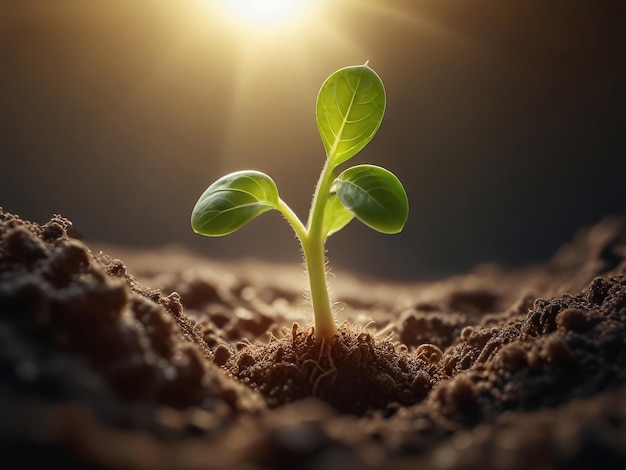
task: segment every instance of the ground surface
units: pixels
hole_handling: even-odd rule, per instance
[[[103,246],[88,246],[72,238],[71,222],[57,215],[44,225],[32,224],[0,210],[0,444],[6,468],[60,467],[189,468],[591,468],[626,468],[626,219],[610,218],[577,236],[544,265],[504,272],[496,266],[481,266],[472,273],[435,282],[394,284],[364,279],[342,272],[332,281],[342,335],[331,344],[319,345],[313,340],[309,310],[301,292],[306,282],[298,267],[252,262],[222,263],[174,248],[143,252]]]

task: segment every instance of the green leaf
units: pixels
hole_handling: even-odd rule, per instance
[[[324,216],[323,232],[325,236],[329,236],[341,230],[354,218],[354,214],[347,209],[341,202],[336,194],[334,193],[330,195],[326,205]]]
[[[279,199],[278,192],[275,182],[266,174],[251,170],[245,170],[229,174],[219,179],[207,188],[196,203],[191,216],[191,224],[194,231],[203,235],[216,237],[226,235],[233,232],[261,214],[276,207]]]
[[[316,114],[318,129],[325,148],[328,160],[335,166],[353,157],[371,140],[377,131],[382,121],[386,104],[386,98],[383,83],[377,74],[365,64],[341,69],[332,74],[323,84],[317,97]]]
[[[405,191],[401,183],[395,175],[384,168],[372,165],[359,165],[347,169],[338,176],[333,183],[331,190],[337,194],[342,204],[362,222],[377,231],[388,234],[398,233],[402,230],[408,217],[408,199]]]

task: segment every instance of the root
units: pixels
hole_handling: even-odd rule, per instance
[[[317,396],[317,389],[321,380],[328,376],[336,374],[337,370],[334,366],[333,367],[320,375],[318,377],[315,382],[313,386],[312,392],[312,396],[315,397]]]
[[[373,320],[371,320],[363,326],[363,330],[367,330],[370,326],[375,325],[375,321]]]
[[[317,369],[321,372],[321,375],[323,375],[327,372],[321,365],[321,361],[325,348],[326,350],[325,343],[325,338],[322,336],[320,344],[320,350],[317,359],[307,359],[302,362],[302,366],[303,365],[310,363],[314,364]],[[312,383],[315,376],[316,370],[314,369],[311,374],[309,378],[309,383]]]
[[[320,349],[320,354],[318,358],[318,365],[322,371],[323,370],[319,364],[321,360],[323,354],[326,353],[326,357],[329,365],[329,369],[325,371],[317,377],[313,386],[312,392],[312,396],[316,397],[318,387],[320,383],[324,378],[333,375],[333,383],[335,377],[338,370],[335,366],[332,356],[331,352],[332,346],[325,347],[323,339]],[[314,376],[312,374],[311,378]]]
[[[379,338],[394,328],[394,324],[390,322],[390,323],[379,331],[374,334],[374,337]],[[394,335],[395,334],[392,330],[387,336],[386,338],[388,339]],[[365,328],[370,325],[368,324]]]
[[[278,341],[278,338],[270,331],[267,332],[269,337],[267,345],[269,346],[270,345],[275,341]]]
[[[325,349],[325,338],[323,335],[321,339],[320,350],[317,360],[318,364],[321,360],[322,356]]]
[[[306,365],[307,364],[312,363],[322,374],[326,372],[319,363],[320,362],[313,360],[315,359],[306,359],[306,360],[302,362],[302,366]],[[316,369],[314,369],[311,374],[309,378],[309,383],[312,383],[315,375]]]
[[[328,347],[326,353],[327,351],[327,357],[330,368],[330,370],[336,370],[336,368],[334,364],[334,361],[332,357],[331,351],[331,347]]]

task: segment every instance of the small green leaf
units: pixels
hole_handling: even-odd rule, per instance
[[[341,230],[354,218],[354,214],[347,209],[341,202],[336,194],[332,193],[329,197],[325,210],[324,217],[323,232],[325,236],[329,236]]]
[[[318,129],[325,148],[328,160],[335,166],[353,157],[371,140],[377,131],[382,121],[386,104],[386,98],[383,83],[377,74],[366,65],[347,67],[339,70],[332,74],[323,84],[317,97],[316,114]]]
[[[372,165],[359,165],[347,169],[338,176],[333,183],[331,190],[337,194],[342,204],[362,222],[377,231],[388,234],[398,233],[402,230],[408,217],[408,199],[405,191],[401,183],[395,175],[384,168]]]
[[[266,174],[251,170],[245,170],[229,174],[219,179],[207,188],[196,203],[191,216],[191,224],[194,231],[203,235],[216,237],[226,235],[240,228],[259,215],[276,207],[279,199],[278,192],[275,182]]]

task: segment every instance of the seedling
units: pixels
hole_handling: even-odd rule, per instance
[[[255,170],[238,171],[222,177],[209,186],[200,197],[192,211],[191,224],[194,231],[202,235],[216,237],[229,234],[243,226],[264,212],[274,209],[281,213],[294,230],[303,250],[310,287],[310,296],[314,313],[316,339],[328,341],[338,334],[333,315],[326,279],[325,241],[331,235],[342,229],[355,217],[368,226],[382,233],[393,234],[402,231],[408,216],[408,200],[404,188],[396,176],[382,167],[371,165],[359,165],[348,168],[337,175],[338,166],[355,156],[373,137],[381,124],[386,104],[385,90],[381,79],[367,64],[343,68],[333,73],[323,84],[318,94],[316,106],[317,124],[326,153],[326,161],[317,184],[306,226],[279,196],[277,186],[270,176]]]

